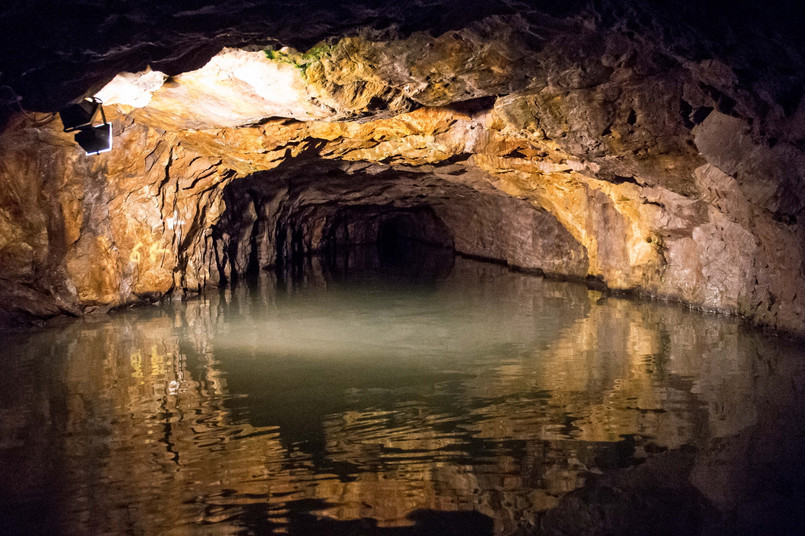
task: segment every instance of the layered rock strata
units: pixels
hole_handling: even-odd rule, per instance
[[[555,275],[597,278],[612,289],[637,291],[706,308],[742,314],[755,322],[799,333],[805,332],[805,238],[801,216],[805,200],[805,108],[798,76],[752,77],[686,41],[619,18],[613,22],[592,12],[569,19],[494,16],[439,36],[417,32],[405,38],[372,39],[362,34],[326,41],[304,53],[291,49],[225,49],[199,69],[171,77],[155,71],[121,74],[99,92],[114,123],[115,149],[92,159],[81,155],[57,120],[14,118],[0,137],[1,314],[9,317],[21,311],[40,317],[118,306],[230,281],[234,275],[273,265],[293,252],[312,253],[331,246],[374,241],[387,221],[406,215],[413,237],[473,255]],[[796,65],[803,60],[788,48],[787,59]]]

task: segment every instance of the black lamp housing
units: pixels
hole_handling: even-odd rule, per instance
[[[111,150],[112,146],[112,137],[111,124],[107,122],[101,100],[95,97],[85,98],[82,102],[67,106],[59,112],[64,128],[64,132],[70,132],[77,131],[75,135],[75,141],[85,150],[88,155],[94,155]],[[98,125],[93,124],[99,110],[103,123]]]

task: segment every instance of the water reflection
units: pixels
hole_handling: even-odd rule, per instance
[[[199,533],[392,534],[631,533],[735,533],[801,526],[797,506],[803,495],[803,351],[798,347],[742,329],[734,319],[688,313],[683,308],[610,299],[584,287],[508,272],[505,268],[458,259],[450,270],[433,270],[430,280],[380,279],[376,269],[358,279],[323,269],[306,270],[304,280],[284,283],[268,274],[253,284],[173,306],[142,309],[7,338],[0,353],[0,507],[3,533]]]

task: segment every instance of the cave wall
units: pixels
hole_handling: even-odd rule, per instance
[[[115,159],[91,159],[76,152],[70,137],[49,125],[10,129],[0,142],[5,157],[0,165],[3,195],[2,236],[7,237],[0,248],[3,296],[0,317],[11,320],[20,312],[43,318],[62,313],[76,314],[159,298],[174,289],[182,278],[183,243],[201,240],[195,229],[208,226],[206,218],[216,218],[223,208],[218,187],[226,183],[228,174],[206,159],[166,140],[163,133],[122,121],[114,125],[118,145]],[[192,220],[175,225],[170,220],[178,215],[192,214]]]
[[[0,267],[0,308],[5,319],[24,311],[40,318],[63,312],[75,314],[162,297],[175,290],[195,291],[276,262],[281,229],[298,232],[305,250],[317,251],[339,211],[386,207],[390,212],[427,207],[448,228],[457,251],[555,275],[596,277],[613,289],[632,290],[705,308],[739,313],[758,323],[800,333],[805,331],[805,235],[801,213],[805,207],[805,107],[800,54],[794,48],[766,43],[779,54],[761,66],[732,49],[720,47],[688,29],[675,33],[625,12],[616,15],[593,11],[571,17],[509,15],[488,17],[447,33],[371,36],[360,33],[329,41],[309,51],[225,49],[202,68],[169,77],[154,71],[120,75],[102,91],[115,131],[115,150],[97,157],[83,157],[55,119],[15,116],[0,135]]]

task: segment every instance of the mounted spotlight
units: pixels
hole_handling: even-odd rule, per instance
[[[75,134],[75,141],[85,150],[88,155],[96,155],[100,153],[110,151],[112,147],[112,135],[111,124],[105,122],[100,125],[86,128],[81,130]]]
[[[111,150],[112,146],[112,135],[111,124],[107,122],[101,100],[95,97],[86,98],[81,102],[67,106],[59,112],[64,128],[64,132],[78,131],[75,135],[75,141],[85,150],[88,155],[94,155]],[[103,123],[95,126],[94,124],[98,111],[100,112]]]
[[[81,103],[72,104],[58,111],[64,127],[64,132],[70,132],[84,128],[91,127],[99,108],[102,110],[100,99],[93,97],[84,99]]]

